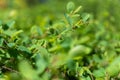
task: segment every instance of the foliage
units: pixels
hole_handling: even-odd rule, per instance
[[[114,26],[119,32],[120,26],[120,22],[119,24],[120,16],[119,14],[120,10],[120,5],[119,4],[120,0],[113,0],[115,1],[109,0],[78,0],[79,6],[81,4],[83,7],[84,5],[83,10],[83,11],[93,14],[94,18],[100,21],[105,24],[109,24]]]
[[[22,14],[18,15],[18,11],[14,10],[10,12],[8,17],[11,19],[4,19],[7,21],[0,21],[0,80],[101,80],[120,79],[120,54],[119,56],[120,51],[119,46],[120,48],[120,38],[119,33],[115,30],[117,30],[113,25],[109,23],[105,23],[98,19],[94,19],[92,14],[87,13],[83,13],[81,10],[81,6],[76,7],[74,3],[73,2],[69,2],[66,7],[67,11],[67,12],[62,15],[64,16],[62,16],[57,13],[55,14],[61,17],[60,20],[57,16],[56,18],[52,17],[43,17],[34,13],[27,14]],[[28,8],[28,12],[27,11],[23,11],[23,13],[28,13],[29,13],[30,10]],[[30,14],[31,15],[33,16],[29,18]],[[34,11],[37,11],[36,7]],[[25,18],[19,18],[23,16],[23,17]],[[26,15],[28,16],[24,17]]]

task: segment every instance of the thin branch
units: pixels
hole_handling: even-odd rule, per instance
[[[0,46],[0,49],[7,49],[4,47]]]
[[[4,66],[2,66],[2,68],[12,72],[14,72],[18,74],[20,74],[18,71],[14,70],[11,68]]]

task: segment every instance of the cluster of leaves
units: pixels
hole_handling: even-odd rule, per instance
[[[109,27],[105,24],[92,18],[92,15],[85,13],[79,13],[80,9],[81,11],[81,5],[77,8],[75,8],[75,6],[73,2],[69,2],[67,5],[67,13],[65,13],[61,20],[57,20],[53,25],[50,21],[49,26],[44,26],[40,27],[36,25],[32,26],[27,32],[27,34],[25,33],[26,29],[16,28],[20,25],[14,21],[9,21],[6,23],[0,22],[0,80],[101,80],[120,79],[120,54],[119,56],[120,50],[120,44],[119,40],[120,38],[115,29],[109,25]]]

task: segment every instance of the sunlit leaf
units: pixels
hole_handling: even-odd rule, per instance
[[[19,64],[19,69],[21,73],[26,79],[33,80],[39,80],[38,76],[36,72],[28,62],[29,61],[21,61]]]

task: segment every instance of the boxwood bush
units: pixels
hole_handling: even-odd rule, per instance
[[[93,14],[81,11],[82,6],[77,6],[77,8],[73,2],[69,2],[66,6],[66,12],[61,14],[57,13],[54,14],[50,16],[47,16],[43,14],[43,16],[39,15],[34,12],[32,12],[28,9],[24,10],[26,11],[20,10],[19,14],[17,10],[12,10],[12,11],[8,13],[7,17],[0,21],[0,80],[119,80],[120,78],[120,54],[119,56],[120,50],[120,38],[119,33],[116,28],[112,24],[108,22],[104,22],[99,19],[94,19]],[[57,17],[52,16],[57,14]],[[34,8],[36,12],[38,9]],[[40,12],[43,13],[45,12]]]

